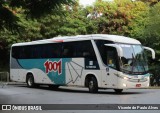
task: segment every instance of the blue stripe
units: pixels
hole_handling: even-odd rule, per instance
[[[62,84],[60,85],[66,84],[66,77],[65,73],[66,75],[65,65],[67,62],[71,62],[71,58],[62,58],[64,59],[54,58],[56,59],[53,58],[49,59],[19,59],[18,61],[20,65],[21,65],[23,69],[29,69],[27,70],[32,69],[39,69],[43,71],[45,73],[46,73],[46,76],[48,76],[50,80],[56,84]],[[46,72],[46,70],[44,64],[47,60],[51,62],[57,62],[61,60],[62,60],[62,68],[61,66],[62,70],[62,73],[60,74],[59,75],[58,71],[52,71],[47,73]]]

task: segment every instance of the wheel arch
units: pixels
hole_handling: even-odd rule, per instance
[[[31,71],[27,72],[26,76],[26,80],[24,81],[28,82],[27,81],[28,76],[32,75],[34,77],[32,78],[35,78],[33,73],[34,72],[29,72]],[[35,81],[35,79],[34,79],[34,83]]]
[[[88,73],[85,75],[84,82],[84,86],[87,87],[88,87],[88,83],[90,78],[93,77],[95,77],[97,81],[98,87],[100,87],[100,80],[98,76],[94,73]]]

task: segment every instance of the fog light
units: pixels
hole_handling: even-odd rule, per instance
[[[123,86],[126,87],[127,87],[127,85],[123,83]]]

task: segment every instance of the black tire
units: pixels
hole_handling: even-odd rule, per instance
[[[30,75],[27,75],[27,80],[26,78],[27,86],[31,88],[32,88],[36,86],[34,80],[34,78],[32,74],[28,74]]]
[[[89,92],[92,93],[97,93],[98,91],[98,86],[97,81],[95,77],[91,77],[88,83]]]
[[[59,85],[49,85],[48,84],[49,88],[54,89],[55,89],[55,90],[59,88]]]
[[[122,93],[123,89],[114,89],[114,91],[118,94]]]

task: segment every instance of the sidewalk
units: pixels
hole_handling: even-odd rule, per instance
[[[26,83],[16,82],[0,82],[0,88],[4,88],[10,85],[26,85]]]
[[[6,84],[11,85],[26,85],[26,83],[18,82],[9,82]]]

